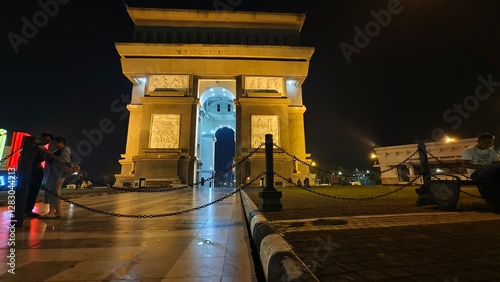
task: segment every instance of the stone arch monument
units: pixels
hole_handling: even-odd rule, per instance
[[[141,178],[146,178],[146,186],[191,184],[212,176],[213,171],[215,131],[223,126],[235,131],[235,163],[246,156],[263,142],[265,134],[273,133],[275,143],[290,153],[303,160],[310,160],[306,151],[303,115],[306,109],[302,101],[302,84],[306,78],[314,48],[300,45],[299,34],[305,19],[305,14],[157,9],[135,8],[127,7],[128,12],[135,25],[133,42],[115,43],[120,56],[123,74],[128,77],[133,84],[131,103],[127,107],[130,112],[126,151],[120,158],[121,173],[117,175],[117,186],[135,186]],[[235,179],[237,185],[255,177],[265,170],[264,150],[260,150],[238,166]],[[284,154],[275,154],[274,167],[277,172],[294,180],[310,177],[308,166],[292,160]]]

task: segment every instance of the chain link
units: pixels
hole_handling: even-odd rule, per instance
[[[65,202],[89,211],[110,216],[129,218],[156,218],[180,215],[199,210],[215,204],[220,202],[240,192],[258,179],[266,173],[264,171],[247,183],[236,189],[230,193],[224,196],[206,204],[196,207],[189,209],[176,212],[161,214],[137,215],[123,214],[100,210],[83,205],[75,202],[56,194],[52,191],[50,191],[43,187],[42,188],[45,192],[50,194]]]
[[[294,155],[288,152],[276,144],[272,144],[279,150],[287,155],[293,159],[309,167],[329,174],[333,174],[333,171],[326,170],[321,168],[311,166],[309,163],[300,159]],[[418,149],[415,151],[397,165],[391,166],[389,168],[376,173],[363,174],[368,176],[371,175],[380,175],[389,171],[395,169],[399,166],[407,162],[414,156],[418,153]],[[470,180],[470,177],[459,172],[448,166],[438,159],[438,158],[428,151],[426,152],[437,160],[441,164],[454,172],[463,176]],[[467,195],[478,198],[482,198],[483,197],[469,193],[465,191],[461,190],[461,192]],[[407,184],[405,185],[410,185],[419,178],[422,174]],[[287,181],[296,186],[301,187],[296,183],[290,182],[289,180],[284,178]],[[399,191],[400,190],[396,190],[396,191],[388,193],[387,195]],[[356,174],[346,174],[343,176],[354,175]],[[318,193],[315,191],[311,191],[309,192]],[[386,195],[381,195],[381,197],[386,196]],[[403,186],[401,189],[405,187]]]
[[[332,195],[324,194],[305,187],[300,186],[289,179],[287,179],[278,173],[275,172],[274,174],[279,177],[291,184],[309,192],[325,197],[338,200],[370,200],[378,198],[384,197],[397,192],[408,186],[412,185],[414,182],[422,176],[421,174],[406,184],[392,191],[382,194],[374,196],[366,197],[344,197]]]
[[[313,168],[319,171],[320,171],[324,172],[328,174],[332,174],[335,172],[316,167],[313,166],[307,162],[300,159],[294,155],[288,152],[279,146],[277,144],[273,143],[274,147],[275,147],[283,153],[287,155],[293,159],[309,167],[309,168]],[[410,155],[405,159],[398,164],[393,166],[390,166],[389,168],[376,173],[371,173],[363,174],[367,176],[374,175],[380,175],[384,173],[397,168],[398,166],[403,164],[410,160],[414,155],[418,153],[418,149]],[[355,175],[357,174],[346,174],[343,176]]]
[[[460,188],[460,192],[466,195],[471,196],[477,198],[481,198],[481,199],[484,197],[476,195],[475,195],[468,192],[464,191],[461,189]]]
[[[151,189],[126,188],[113,186],[114,185],[107,185],[81,175],[80,177],[84,180],[89,181],[100,186],[105,186],[109,188],[125,192],[155,193],[162,192],[175,191],[190,188],[198,187],[202,182],[201,180],[192,184],[175,187],[162,187]],[[215,175],[208,178],[203,181],[207,182],[217,178],[218,176],[222,175],[231,171],[249,158],[253,155],[265,145],[265,143],[261,143],[261,144],[246,156],[237,162],[231,165],[228,169],[215,173]]]
[[[453,172],[459,175],[464,177],[469,180],[472,180],[469,176],[462,173],[456,170],[440,160],[437,156],[433,155],[429,150],[425,151],[441,165],[449,169]],[[460,192],[466,195],[471,196],[477,198],[484,198],[481,196],[475,195],[462,190],[461,188],[460,191]]]
[[[22,151],[22,148],[19,148],[17,149],[13,152],[0,160],[0,164],[2,163],[9,158],[18,152]]]
[[[426,152],[433,158],[441,165],[449,169],[453,172],[460,175],[461,176],[465,177],[467,179],[471,180],[471,178],[469,176],[462,173],[449,166],[443,162],[437,157],[434,155],[428,150]]]
[[[181,211],[164,214],[142,215],[132,215],[122,214],[95,209],[75,202],[56,194],[52,191],[50,191],[43,187],[41,189],[59,199],[63,201],[86,210],[97,213],[111,216],[133,218],[154,218],[179,215],[202,209],[222,201],[236,194],[259,179],[266,172],[262,172],[253,179],[232,192],[216,200],[206,204],[193,208]],[[103,185],[103,186],[124,192],[159,192],[172,191],[195,187],[202,182],[200,181],[193,184],[171,188],[147,189],[136,189],[115,187],[110,185]],[[265,143],[262,143],[246,156],[237,162],[231,165],[231,167],[223,171],[218,172],[213,176],[204,181],[209,181],[222,174],[230,171],[245,161],[262,148]],[[54,160],[65,165],[67,164],[57,159]],[[21,148],[10,154],[12,155],[18,151],[22,150]],[[81,177],[85,180],[92,181],[86,177]],[[9,154],[5,159],[9,157]],[[91,182],[99,184],[93,181]]]

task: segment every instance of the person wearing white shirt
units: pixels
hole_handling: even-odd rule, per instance
[[[476,184],[483,199],[491,206],[495,208],[500,208],[500,167],[498,155],[493,149],[494,136],[489,133],[483,133],[478,136],[477,144],[469,147],[464,150],[462,154],[462,160],[463,166],[467,168],[471,178]]]
[[[463,167],[467,168],[468,173],[473,180],[488,182],[494,178],[499,171],[496,164],[500,163],[499,160],[498,155],[492,148],[495,137],[489,133],[483,133],[478,136],[477,144],[469,147],[464,150],[462,154],[462,159]]]

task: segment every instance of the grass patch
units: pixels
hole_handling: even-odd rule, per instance
[[[402,186],[314,186],[309,189],[325,195],[335,196],[348,198],[373,197],[379,196],[389,194],[383,198],[403,199],[414,199],[418,196],[414,190],[420,186],[408,186],[401,189]],[[276,189],[285,193],[292,192],[299,195],[310,195],[314,193],[298,187],[276,187]]]

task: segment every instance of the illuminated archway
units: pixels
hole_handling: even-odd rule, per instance
[[[226,81],[222,82],[217,80],[207,80],[199,84],[205,89],[199,94],[200,100],[198,109],[198,134],[197,138],[199,146],[197,156],[202,165],[199,168],[197,182],[203,178],[207,179],[213,176],[216,171],[216,132],[223,128],[230,128],[235,135],[236,129],[236,111],[234,105],[235,96],[230,89],[235,86],[235,81]],[[232,158],[234,158],[234,144],[233,151]]]

